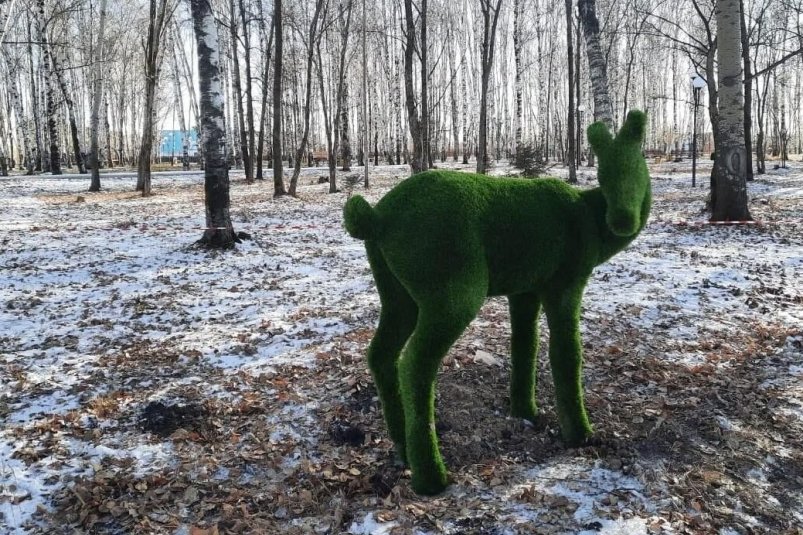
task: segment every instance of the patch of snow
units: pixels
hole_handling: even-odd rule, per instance
[[[762,466],[754,467],[745,472],[745,476],[755,487],[760,489],[763,491],[764,499],[773,505],[779,508],[783,507],[776,497],[771,494],[770,492],[772,484],[769,481],[766,467],[778,464],[772,456],[768,456],[764,461]]]
[[[648,528],[648,523],[646,519],[637,517],[626,519],[618,519],[614,520],[604,519],[598,521],[601,527],[599,529],[578,531],[576,535],[594,535],[598,534],[605,535],[628,535],[645,534],[649,533]]]
[[[521,479],[517,485],[513,486],[507,496],[507,500],[515,503],[525,490],[538,492],[556,497],[563,497],[573,503],[576,508],[573,514],[574,519],[580,526],[598,522],[606,534],[632,533],[631,529],[641,529],[646,526],[644,518],[627,518],[623,516],[613,519],[597,514],[601,510],[607,510],[611,508],[603,504],[602,500],[614,493],[620,498],[620,505],[631,510],[637,509],[649,513],[654,513],[658,506],[647,497],[643,485],[635,478],[603,467],[599,462],[592,464],[585,458],[565,458],[550,462],[540,467],[523,472]],[[526,504],[516,504],[513,510],[511,520],[516,523],[529,522],[537,519],[541,510]]]
[[[47,496],[59,484],[56,482],[46,483],[48,473],[36,468],[30,469],[22,460],[11,458],[17,450],[12,443],[0,439],[0,522],[8,529],[7,533],[16,535],[26,533],[25,526],[40,505],[47,503]]]
[[[396,522],[378,522],[373,513],[367,513],[361,521],[353,521],[348,529],[348,533],[352,535],[389,535],[392,529],[399,524]]]
[[[722,415],[716,415],[715,418],[720,427],[724,431],[730,431],[728,432],[741,431],[742,427],[739,422],[735,422]]]
[[[760,385],[761,388],[775,390],[778,398],[783,404],[777,409],[779,413],[799,421],[803,423],[803,382],[801,378],[803,374],[803,337],[793,336],[787,339],[784,347],[779,351],[777,357],[782,361],[780,365],[771,367],[766,370],[766,377]]]
[[[61,390],[55,390],[55,391],[35,397],[30,397],[22,401],[11,406],[12,412],[10,412],[6,418],[9,423],[24,423],[28,422],[35,417],[42,417],[60,415],[79,407],[80,405],[76,396],[68,394]]]
[[[270,436],[272,442],[281,442],[285,437],[289,437],[299,441],[310,443],[312,439],[303,433],[304,426],[313,426],[316,421],[313,412],[317,407],[317,403],[311,402],[302,405],[298,404],[288,404],[283,407],[279,414],[273,416],[269,419],[269,423],[275,427]],[[292,423],[286,424],[282,422],[288,421]]]

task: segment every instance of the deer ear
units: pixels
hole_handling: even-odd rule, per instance
[[[602,152],[606,150],[608,146],[612,144],[613,139],[608,129],[603,122],[595,122],[588,127],[587,131],[587,135],[589,142],[597,155],[600,156]]]
[[[640,144],[645,139],[646,126],[647,118],[644,112],[636,110],[632,110],[628,114],[624,124],[618,134],[617,139],[624,141],[636,142]]]

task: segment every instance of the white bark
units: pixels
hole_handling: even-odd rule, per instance
[[[747,162],[744,133],[744,109],[743,86],[744,74],[742,69],[741,40],[741,21],[739,0],[718,0],[716,11],[717,31],[718,83],[719,88],[716,150],[712,212],[712,219],[720,221],[729,220],[747,220],[751,218],[748,210],[746,187]]]
[[[42,67],[44,76],[45,88],[46,120],[49,143],[47,159],[50,172],[55,175],[61,174],[59,139],[56,116],[56,105],[55,90],[53,82],[54,71],[50,48],[48,41],[44,0],[38,0],[38,10],[39,16],[37,21],[40,44],[42,51]]]
[[[578,5],[581,19],[583,23],[583,27],[589,66],[589,75],[592,87],[594,100],[594,118],[605,123],[611,131],[615,131],[611,99],[609,93],[607,69],[606,61],[601,48],[599,33],[599,22],[596,15],[595,0],[579,0]]]
[[[99,172],[99,144],[100,110],[103,94],[103,83],[102,66],[104,50],[104,43],[106,16],[107,0],[101,0],[99,18],[99,24],[93,69],[93,78],[92,109],[90,123],[90,154],[91,178],[90,191],[99,191],[101,187]]]
[[[184,102],[182,90],[182,84],[178,60],[178,53],[176,49],[183,45],[178,39],[177,33],[174,39],[174,51],[172,58],[173,79],[175,95],[175,105],[178,110],[179,122],[182,135],[182,166],[184,170],[189,170],[189,133],[184,111]]]
[[[19,134],[18,138],[22,141],[23,145],[20,149],[21,159],[24,163],[28,174],[33,174],[34,166],[34,147],[35,147],[32,122],[29,116],[24,113],[21,96],[19,90],[17,76],[9,71],[9,79],[8,87],[16,119]]]
[[[198,67],[200,91],[201,139],[205,161],[205,210],[207,227],[200,242],[210,247],[221,248],[229,248],[239,241],[233,230],[230,214],[230,201],[228,169],[225,144],[224,104],[220,76],[219,36],[212,9],[209,0],[191,0],[191,8],[196,42],[198,50]]]

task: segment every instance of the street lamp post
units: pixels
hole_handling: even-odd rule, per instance
[[[582,141],[583,137],[582,133],[583,129],[583,115],[586,110],[586,107],[583,103],[578,106],[578,129],[577,138],[577,164],[579,168],[582,158]]]
[[[693,125],[692,148],[692,187],[696,187],[696,167],[697,145],[697,114],[701,91],[705,87],[706,83],[704,79],[700,77],[698,73],[694,72],[691,77],[691,80],[693,92]]]
[[[164,163],[165,154],[168,142],[170,141],[170,137],[167,135],[162,135],[162,143],[158,150],[159,163],[162,164]]]

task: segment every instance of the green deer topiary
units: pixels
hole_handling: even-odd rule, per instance
[[[345,205],[345,227],[353,237],[364,240],[381,302],[380,321],[366,355],[380,398],[389,432],[401,459],[411,466],[413,489],[420,494],[437,494],[447,487],[447,473],[439,451],[434,421],[435,380],[442,358],[472,320],[488,296],[505,295],[509,300],[512,328],[510,414],[536,422],[537,412],[535,396],[539,312],[544,306],[550,331],[549,355],[557,399],[557,412],[563,438],[570,447],[583,444],[593,434],[583,402],[581,342],[579,332],[581,297],[593,269],[627,246],[645,226],[651,206],[650,178],[641,150],[646,125],[646,114],[632,110],[615,140],[601,122],[588,127],[588,139],[597,156],[599,188],[581,191],[555,179],[532,180],[496,178],[450,171],[429,171],[412,177],[395,187],[372,208],[361,196],[352,197]]]

